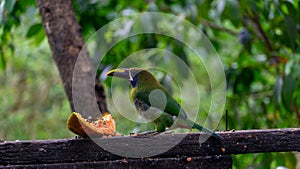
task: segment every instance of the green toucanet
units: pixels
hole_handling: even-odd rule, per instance
[[[130,94],[131,101],[134,103],[135,107],[144,119],[153,120],[152,121],[156,127],[156,132],[164,132],[168,128],[173,128],[178,127],[191,129],[194,128],[204,132],[217,138],[222,139],[220,135],[188,119],[187,115],[183,109],[177,101],[172,98],[168,92],[148,70],[139,68],[123,68],[109,71],[106,75],[124,79],[129,80],[132,87]],[[148,111],[153,107],[159,111]],[[174,124],[175,120],[177,122]]]

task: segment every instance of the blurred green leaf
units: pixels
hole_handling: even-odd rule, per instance
[[[282,99],[284,104],[287,110],[288,109],[290,111],[292,110],[293,98],[294,93],[296,86],[296,81],[290,73],[289,75],[285,76],[283,80],[282,91]]]
[[[6,67],[6,61],[2,52],[0,51],[1,52],[0,55],[0,71],[3,71]],[[1,50],[1,49],[0,48],[0,50]]]
[[[298,14],[299,10],[297,13],[297,10],[292,2],[287,0],[283,0],[285,1],[282,1],[283,6],[282,4],[281,9],[284,7],[288,10],[282,10],[282,12],[286,15],[292,16],[291,17],[295,20],[293,21],[297,21]]]
[[[208,17],[208,12],[211,6],[212,1],[208,0],[204,1],[197,1],[196,4],[198,7],[198,11],[197,9],[198,13],[198,16],[201,18],[207,19]]]
[[[285,19],[286,32],[287,34],[289,39],[290,45],[294,52],[296,50],[296,46],[297,32],[297,26],[295,22],[294,23],[294,19],[287,15],[286,14]]]
[[[284,157],[284,160],[282,161],[283,163],[282,165],[286,166],[288,168],[293,168],[297,165],[297,161],[298,162],[296,157],[294,153],[280,153],[279,155],[278,153],[279,159],[283,157]]]
[[[181,71],[178,71],[181,76],[182,77],[188,79],[189,72],[187,71],[190,71],[185,68],[188,68],[190,64],[189,63],[188,57],[185,51],[184,50],[184,44],[178,41],[174,41],[172,44],[172,53],[181,59],[180,61],[178,60],[176,60],[177,68]],[[184,64],[186,65],[182,65],[182,61]]]
[[[38,34],[38,31],[39,33],[42,29],[43,28],[41,23],[37,23],[33,25],[32,25],[27,32],[26,37],[26,38],[30,38]]]
[[[241,25],[242,16],[241,16],[239,3],[236,1],[226,1],[226,3],[224,11],[222,17],[224,20],[228,20],[227,19],[231,21],[234,26],[239,27],[237,26]]]
[[[274,96],[275,106],[278,107],[279,107],[279,103],[280,105],[282,94],[281,96],[282,89],[283,81],[281,76],[279,76],[276,80],[274,88]]]
[[[43,41],[46,36],[45,31],[44,33],[44,29],[40,29],[36,34],[34,37],[34,41],[36,45],[38,45]]]
[[[250,86],[254,79],[254,73],[252,69],[248,67],[244,68],[242,70],[236,78],[234,85],[234,93],[246,93],[250,91]]]
[[[5,4],[5,6],[4,7],[7,12],[8,13],[9,13],[13,10],[16,0],[4,0]]]

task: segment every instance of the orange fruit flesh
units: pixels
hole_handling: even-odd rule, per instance
[[[85,138],[88,137],[96,137],[113,136],[117,133],[116,132],[115,122],[112,116],[108,113],[104,113],[104,114],[101,119],[94,121],[89,122],[89,121],[83,118],[79,113],[73,112],[70,116],[67,122],[67,128],[72,132],[80,136]]]

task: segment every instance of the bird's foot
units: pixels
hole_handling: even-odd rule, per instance
[[[164,134],[173,134],[177,133],[173,130],[167,130],[162,133]]]
[[[147,131],[139,133],[134,134],[134,133],[129,134],[137,137],[147,137],[154,136],[160,133],[154,130],[150,130],[152,131]]]
[[[173,129],[168,129],[165,131],[161,133],[165,134],[175,134],[177,132]]]

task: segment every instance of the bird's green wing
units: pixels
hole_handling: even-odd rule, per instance
[[[166,97],[153,97],[152,95],[150,96],[150,92],[145,92],[136,92],[133,99],[137,99],[143,102],[148,105],[162,110],[164,107],[164,110],[163,111],[173,116],[179,116],[179,113],[182,119],[186,119],[187,117],[187,115],[186,114],[177,101],[170,97],[166,94],[164,96]],[[155,100],[155,103],[157,103],[157,104],[149,103],[151,102],[149,98],[151,98],[150,97]]]
[[[167,95],[165,95],[165,97],[151,97],[158,100],[155,100],[159,103],[165,103],[164,110],[163,117],[156,120],[153,122],[157,125],[157,129],[160,131],[164,131],[165,127],[169,127],[173,124],[172,116],[179,116],[177,123],[181,126],[185,128],[194,128],[204,132],[217,138],[222,139],[222,137],[218,134],[209,129],[206,128],[188,119],[186,114],[177,101]],[[134,96],[134,100],[138,99],[137,100],[141,103],[144,103],[139,105],[144,107],[138,108],[138,109],[142,110],[143,108],[148,106],[149,107],[151,106],[162,110],[161,105],[151,104],[149,100],[150,97],[151,99],[150,92],[144,92],[136,92]],[[166,98],[165,101],[162,100]],[[167,114],[169,115],[171,116],[167,116]],[[144,106],[142,105],[145,104]]]
[[[185,112],[178,102],[172,98],[167,96],[167,104],[165,110],[165,112],[174,116],[174,115],[178,117],[178,116],[183,119],[187,119],[187,116]]]

